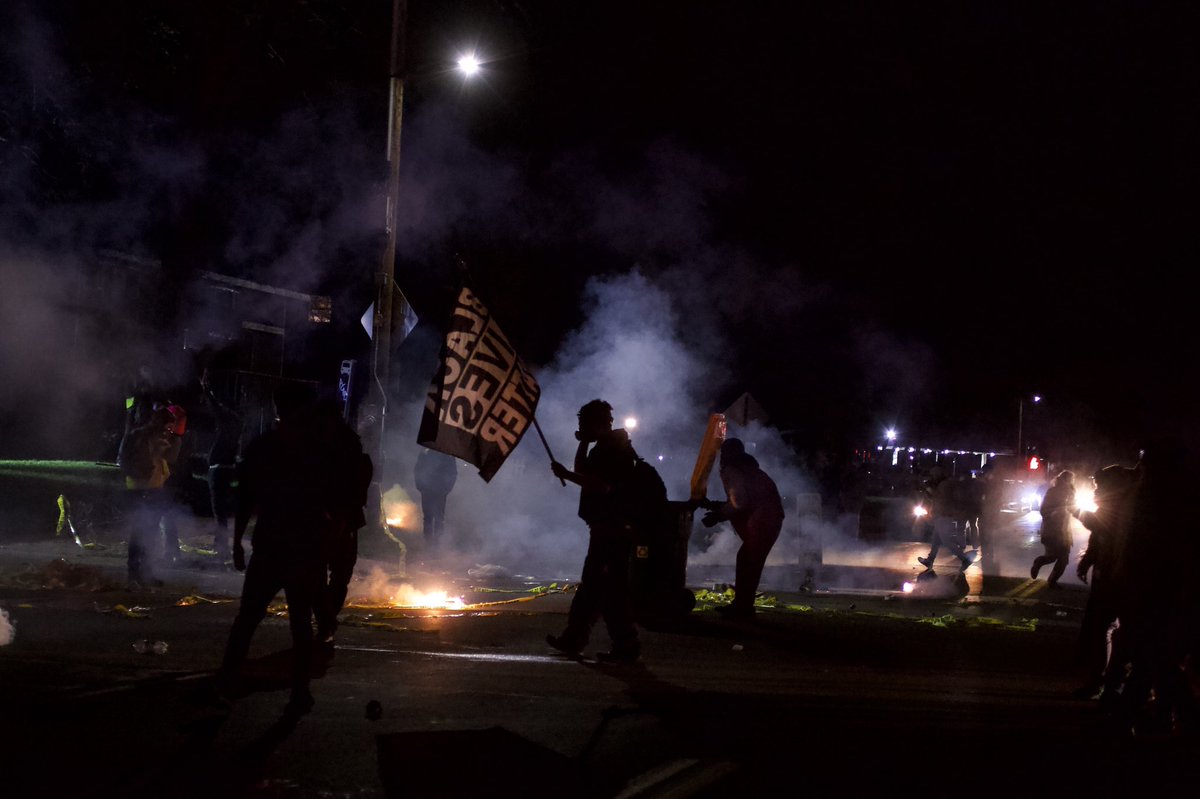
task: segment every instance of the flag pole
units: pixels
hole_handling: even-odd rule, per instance
[[[556,461],[555,460],[547,441],[535,415],[532,420],[535,428],[541,440],[552,463]],[[561,483],[565,488],[566,484],[564,479],[560,478]]]

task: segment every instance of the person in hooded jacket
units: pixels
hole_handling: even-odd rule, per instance
[[[721,447],[719,473],[727,498],[724,502],[709,501],[703,504],[709,509],[702,522],[708,527],[725,520],[730,521],[735,533],[742,542],[736,557],[734,598],[730,605],[717,607],[717,611],[729,617],[749,617],[755,614],[754,601],[767,558],[779,536],[785,514],[777,485],[760,467],[756,459],[745,451],[744,443],[736,438],[725,439]]]
[[[1037,579],[1041,568],[1050,563],[1055,564],[1047,580],[1048,586],[1054,588],[1067,568],[1073,543],[1073,537],[1070,524],[1076,507],[1076,497],[1075,474],[1069,470],[1062,470],[1053,480],[1042,500],[1041,507],[1042,522],[1040,536],[1045,552],[1034,559],[1030,573],[1032,579]]]

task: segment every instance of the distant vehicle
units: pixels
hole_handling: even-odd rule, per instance
[[[1023,514],[1040,510],[1041,502],[1051,478],[1048,464],[1037,456],[1021,458],[1011,455],[998,455],[990,461],[994,474],[993,480],[1001,494],[1000,508],[1002,512]]]

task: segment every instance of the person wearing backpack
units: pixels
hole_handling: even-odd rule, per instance
[[[636,457],[625,429],[613,430],[612,405],[598,398],[582,406],[578,414],[579,427],[575,435],[578,442],[573,471],[554,460],[550,466],[555,477],[580,485],[579,516],[588,524],[589,544],[579,583],[569,611],[567,624],[561,636],[547,635],[547,642],[555,649],[572,657],[580,657],[596,621],[603,617],[612,643],[611,651],[597,654],[598,660],[621,663],[634,663],[640,658],[640,644],[630,588],[629,565],[633,544],[633,532],[628,503],[622,500],[620,487],[632,478]]]
[[[153,578],[149,566],[149,547],[160,527],[167,501],[164,488],[171,473],[171,459],[176,445],[175,434],[176,418],[168,407],[157,405],[143,423],[131,425],[122,440],[118,465],[124,479],[129,510],[129,536],[127,560],[127,579],[132,587],[161,583]]]
[[[710,527],[724,520],[730,521],[736,534],[742,542],[736,557],[734,598],[730,605],[717,607],[717,611],[731,618],[748,618],[755,614],[754,602],[766,560],[780,533],[784,516],[781,498],[775,483],[760,467],[756,459],[745,451],[743,442],[735,437],[724,440],[721,448],[719,472],[727,497],[725,502],[706,500],[701,504],[708,509],[701,522]]]

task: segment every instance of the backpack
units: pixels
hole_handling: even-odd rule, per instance
[[[667,506],[667,493],[665,484],[654,466],[638,456],[629,475],[618,488],[617,493],[624,517],[636,527],[648,528],[659,525],[664,519]]]
[[[143,425],[129,430],[124,436],[120,444],[118,454],[118,464],[121,474],[134,479],[141,480],[149,479],[154,470],[154,461],[152,449],[152,435],[149,425]]]

